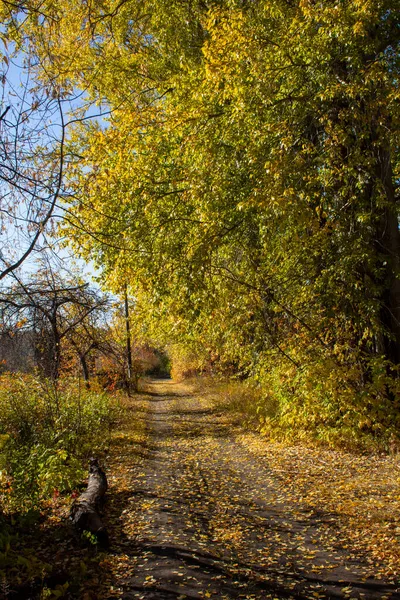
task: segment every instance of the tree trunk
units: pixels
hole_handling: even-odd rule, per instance
[[[51,322],[53,337],[53,353],[51,369],[51,377],[53,381],[57,381],[59,377],[60,372],[61,354],[61,338],[58,329],[56,321],[56,317],[54,315],[54,321]]]
[[[90,387],[90,378],[89,369],[86,358],[86,354],[83,354],[79,356],[82,368],[83,375],[86,387],[89,391]]]
[[[130,396],[131,392],[132,374],[133,370],[132,357],[131,336],[130,329],[130,325],[129,304],[128,297],[127,284],[125,284],[124,296],[125,312],[126,334],[127,360],[127,388],[128,396]]]
[[[400,237],[396,202],[396,198],[390,154],[389,150],[381,147],[378,153],[378,175],[385,191],[386,203],[380,223],[377,239],[378,252],[382,255],[385,274],[384,289],[382,297],[381,320],[384,330],[384,348],[386,357],[396,364],[400,362],[400,241]]]
[[[106,546],[108,545],[108,534],[102,522],[99,511],[108,487],[106,475],[99,465],[97,459],[90,459],[89,476],[87,488],[73,504],[70,511],[70,518],[76,527],[81,531],[88,531],[96,535],[100,543]]]

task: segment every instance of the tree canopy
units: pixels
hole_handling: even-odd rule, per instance
[[[81,93],[80,117],[90,104],[108,108],[108,118],[79,120],[68,142],[75,161],[68,165],[69,187],[64,231],[82,255],[95,259],[109,285],[117,292],[127,280],[150,333],[174,340],[197,355],[200,362],[259,380],[278,396],[283,416],[290,409],[294,419],[331,421],[356,414],[360,427],[369,426],[369,414],[397,414],[397,366],[400,361],[400,306],[398,205],[399,165],[399,55],[400,9],[394,0],[274,0],[265,3],[242,0],[155,1],[107,0],[96,2],[49,0],[43,2],[3,3],[3,14],[12,33],[33,45],[37,56],[37,76],[41,82],[56,81],[63,95]]]

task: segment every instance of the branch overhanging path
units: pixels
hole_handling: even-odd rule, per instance
[[[130,401],[132,423],[142,422],[142,436],[126,429],[116,436],[108,469],[110,487],[106,523],[110,534],[111,550],[102,561],[102,597],[151,599],[219,598],[224,599],[305,598],[400,598],[400,591],[394,582],[379,577],[368,554],[354,547],[344,533],[338,515],[324,507],[317,509],[293,497],[279,473],[269,462],[248,449],[242,438],[243,431],[212,405],[207,397],[193,393],[183,385],[170,382],[152,382],[144,393]]]

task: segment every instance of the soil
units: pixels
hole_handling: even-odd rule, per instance
[[[339,515],[322,507],[311,506],[289,493],[281,476],[265,458],[250,451],[241,440],[244,431],[205,397],[193,393],[185,386],[168,381],[155,381],[148,385],[145,392],[130,402],[131,422],[142,422],[141,434],[128,428],[116,437],[107,466],[109,489],[105,515],[111,546],[102,556],[95,591],[82,591],[81,598],[115,598],[152,600],[215,599],[321,598],[400,599],[400,592],[395,580],[377,578],[369,556],[344,535]]]

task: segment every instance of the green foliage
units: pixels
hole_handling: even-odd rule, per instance
[[[93,533],[87,530],[84,530],[82,533],[82,539],[84,540],[93,546],[97,546],[98,544],[98,540],[97,536]]]
[[[107,0],[96,8],[75,0],[67,6],[62,0],[45,2],[41,20],[32,9],[18,29],[38,51],[41,83],[56,80],[65,92],[84,89],[87,100],[110,106],[108,122],[77,122],[70,137],[68,220],[63,231],[81,254],[102,266],[104,280],[117,293],[126,280],[136,305],[142,336],[164,343],[172,339],[179,350],[175,359],[176,373],[204,370],[233,372],[256,380],[276,409],[275,417],[260,405],[257,413],[269,422],[300,431],[313,428],[316,436],[356,435],[356,427],[367,428],[373,437],[397,427],[397,365],[400,361],[400,236],[398,226],[399,157],[399,7],[394,0],[312,2],[308,0],[243,3],[239,0],[182,3],[127,0],[121,4]],[[14,35],[18,14],[8,24]]]
[[[6,375],[1,378],[0,397],[0,428],[2,445],[0,451],[2,487],[1,500],[4,509],[16,509],[23,512],[39,506],[40,502],[62,492],[73,489],[84,477],[86,472],[85,460],[93,453],[100,451],[107,444],[113,417],[113,406],[107,394],[80,390],[74,382],[66,383],[63,388],[57,389],[50,384],[30,376]]]
[[[211,378],[206,380],[205,385],[216,403],[242,415],[241,421],[256,429],[272,440],[282,440],[290,443],[302,441],[313,444],[362,451],[391,452],[393,447],[397,451],[400,438],[399,403],[393,398],[399,398],[398,379],[394,374],[388,374],[388,365],[379,361],[370,371],[370,380],[355,388],[354,381],[361,381],[360,372],[355,373],[328,360],[323,364],[318,360],[307,369],[297,370],[294,366],[291,370],[277,361],[273,364],[271,360],[264,370],[259,373],[257,382],[253,379],[242,382]]]

